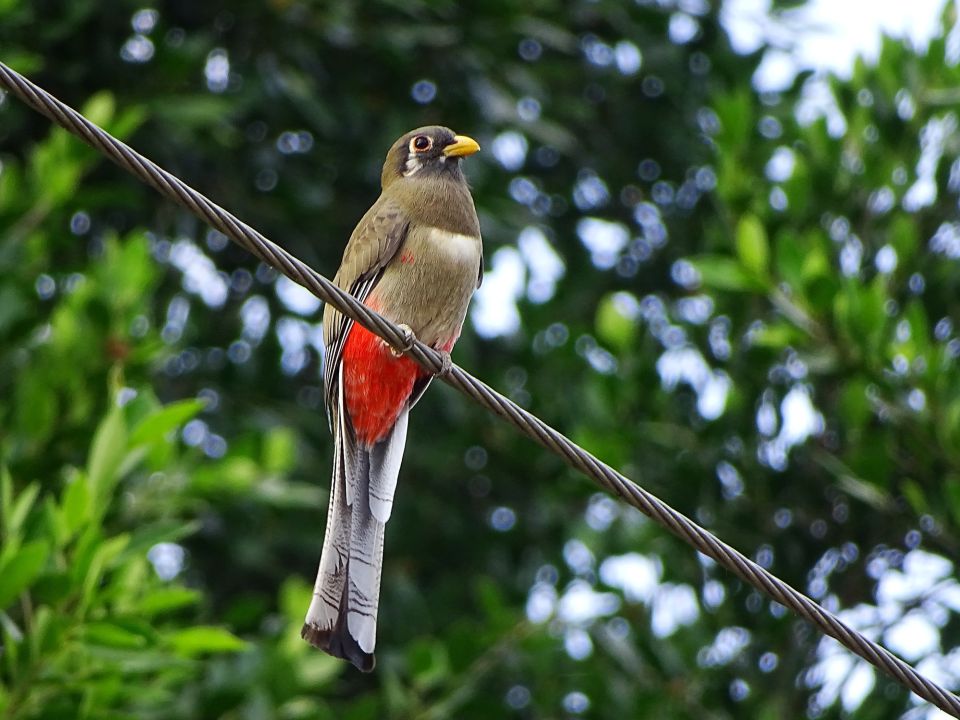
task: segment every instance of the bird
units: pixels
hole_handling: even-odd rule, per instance
[[[324,398],[334,446],[332,480],[323,547],[313,594],[301,633],[310,644],[367,672],[373,671],[385,527],[390,517],[406,439],[409,412],[429,385],[434,376],[374,334],[326,304],[322,319],[324,354]],[[401,327],[409,341],[413,336],[441,353],[446,370],[450,368],[449,353],[460,336],[471,296],[483,280],[482,240],[475,206],[460,160],[481,150],[477,141],[442,126],[426,126],[404,133],[388,150],[381,176],[382,193],[354,228],[333,283]]]

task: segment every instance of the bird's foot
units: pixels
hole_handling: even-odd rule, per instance
[[[443,377],[447,375],[451,372],[453,366],[450,353],[444,350],[437,350],[441,357],[441,369],[435,373],[436,377]]]
[[[411,328],[408,325],[400,323],[398,326],[403,336],[404,340],[403,344],[400,348],[389,346],[391,354],[395,357],[400,357],[413,348],[416,338]]]

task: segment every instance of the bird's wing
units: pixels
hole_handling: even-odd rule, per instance
[[[397,252],[408,232],[409,221],[398,203],[382,195],[359,222],[347,244],[341,265],[334,279],[336,285],[356,297],[360,302],[364,302],[381,277],[384,269]],[[325,351],[324,366],[324,380],[326,404],[329,416],[336,408],[339,371],[345,342],[354,321],[335,310],[331,305],[327,304],[323,316],[323,330]]]

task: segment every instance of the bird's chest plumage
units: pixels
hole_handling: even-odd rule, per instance
[[[481,260],[481,244],[479,238],[429,227],[412,227],[399,250],[385,269],[384,274],[373,293],[375,303],[380,306],[383,314],[396,322],[407,324],[422,341],[435,346],[451,344],[459,334],[470,298],[476,288]]]

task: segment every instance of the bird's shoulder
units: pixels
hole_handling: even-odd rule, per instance
[[[357,280],[383,268],[396,253],[402,242],[409,226],[409,218],[400,204],[395,199],[382,194],[360,220],[351,235],[344,252],[343,260],[337,275],[337,284],[345,289],[349,289]]]

